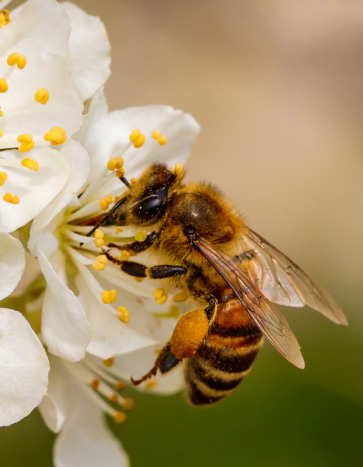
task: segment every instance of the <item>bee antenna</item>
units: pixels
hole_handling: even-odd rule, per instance
[[[130,182],[124,177],[120,177],[120,179],[129,189],[130,185]]]

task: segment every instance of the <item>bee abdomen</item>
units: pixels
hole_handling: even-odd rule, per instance
[[[192,358],[186,362],[185,376],[188,398],[193,405],[206,405],[216,403],[231,393],[242,381],[249,371],[252,364],[256,358],[263,341],[262,334],[255,328],[252,335],[244,331],[244,336],[234,337],[227,337],[227,331],[224,334],[211,332],[205,341]]]

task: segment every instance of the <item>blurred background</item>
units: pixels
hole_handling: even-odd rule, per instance
[[[286,253],[329,290],[342,306],[350,323],[349,327],[338,327],[309,309],[286,310],[286,315],[301,344],[307,367],[303,372],[290,365],[269,346],[265,346],[250,375],[239,389],[218,406],[200,410],[187,406],[181,394],[168,397],[134,394],[136,407],[123,426],[110,425],[130,455],[133,467],[165,466],[321,466],[362,465],[363,399],[363,317],[362,302],[363,280],[363,53],[363,5],[362,1],[316,0],[295,1],[281,0],[253,2],[245,0],[153,0],[77,0],[73,2],[104,20],[112,46],[112,75],[106,87],[110,109],[149,104],[169,104],[192,114],[203,127],[188,166],[188,180],[207,180],[215,183],[235,202],[250,226]],[[30,417],[0,433],[1,466],[13,467],[28,465],[51,466],[53,438],[35,411]]]

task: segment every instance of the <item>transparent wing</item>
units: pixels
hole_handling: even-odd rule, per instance
[[[243,239],[243,249],[247,252],[248,266],[247,270],[250,278],[263,293],[273,302],[289,306],[300,306],[307,305],[316,310],[335,323],[347,325],[347,320],[343,312],[339,306],[323,287],[319,285],[312,279],[298,266],[285,255],[252,230],[248,230],[248,232]]]
[[[268,340],[286,359],[299,368],[304,368],[305,364],[297,339],[291,330],[286,320],[282,315],[260,291],[255,286],[245,273],[243,272],[238,263],[228,256],[215,250],[208,243],[201,239],[194,242],[194,247],[202,254],[233,290],[237,297],[244,306],[256,324]]]

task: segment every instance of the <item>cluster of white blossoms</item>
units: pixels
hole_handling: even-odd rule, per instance
[[[200,127],[191,116],[166,106],[137,107],[109,112],[102,88],[110,73],[110,48],[105,29],[100,20],[87,14],[71,3],[58,4],[55,0],[30,0],[11,12],[4,8],[9,2],[2,0],[0,6],[0,90],[0,426],[16,423],[38,407],[48,427],[59,434],[55,444],[54,461],[56,466],[98,465],[119,466],[128,465],[128,459],[119,442],[108,432],[103,414],[109,413],[116,422],[123,422],[133,402],[121,395],[131,376],[141,376],[152,366],[157,351],[169,338],[179,311],[163,291],[161,299],[155,300],[155,281],[138,282],[124,274],[101,253],[106,241],[120,244],[142,238],[146,232],[111,227],[98,229],[93,237],[85,237],[90,228],[82,220],[106,213],[126,190],[119,177],[125,173],[128,178],[137,177],[144,168],[154,162],[165,162],[172,167],[177,163],[185,164]],[[161,393],[173,392],[182,386],[181,373],[177,370],[165,378],[148,382],[143,388]],[[27,261],[30,265],[27,282],[21,280]],[[83,110],[86,100],[88,111]]]

